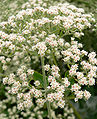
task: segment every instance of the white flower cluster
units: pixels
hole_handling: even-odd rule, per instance
[[[10,74],[9,77],[7,77],[3,78],[3,83],[6,84],[10,85],[12,86],[10,90],[8,92],[13,94],[17,94],[17,99],[19,100],[18,109],[21,110],[22,110],[27,107],[27,108],[31,108],[29,107],[33,106],[32,100],[31,97],[33,94],[34,92],[35,96],[36,97],[37,97],[41,96],[41,92],[42,91],[33,89],[28,92],[26,92],[27,87],[29,90],[30,88],[29,84],[30,82],[30,78],[31,76],[33,80],[33,78],[34,70],[29,69],[27,70],[26,71],[25,66],[23,66],[17,70],[17,75],[16,75],[13,73]],[[35,82],[35,86],[36,84],[38,82]]]
[[[54,102],[59,108],[64,108],[68,100],[73,94],[73,98],[77,101],[82,98],[86,99],[86,100],[90,98],[91,94],[87,90],[82,87],[95,85],[95,81],[97,69],[97,64],[96,53],[94,52],[89,53],[82,49],[83,45],[75,40],[84,35],[83,30],[91,27],[95,20],[92,14],[85,14],[83,9],[75,7],[75,6],[68,3],[60,3],[55,6],[43,7],[44,3],[40,0],[38,4],[33,7],[34,8],[29,8],[19,11],[16,16],[11,16],[7,22],[0,24],[1,29],[0,34],[0,55],[1,73],[4,74],[3,78],[2,83],[10,85],[11,89],[8,92],[12,94],[17,95],[17,100],[18,106],[16,107],[20,110],[24,110],[25,108],[29,108],[33,107],[33,101],[41,108],[46,104],[50,103],[52,105]],[[33,4],[37,0],[33,1],[30,0],[29,3]],[[71,40],[65,38],[66,34]],[[26,5],[23,6],[26,7]]]
[[[41,109],[37,106],[35,107],[33,103],[33,109],[25,109],[25,111],[23,112],[19,112],[16,105],[16,99],[17,101],[16,97],[11,95],[6,92],[5,94],[6,98],[7,99],[2,99],[4,100],[0,101],[0,119],[25,119],[23,118],[34,119],[36,118],[41,119],[39,118],[43,119],[42,116],[43,112],[38,109]],[[5,88],[8,90],[11,88],[7,87]]]
[[[42,56],[46,55],[45,54],[45,50],[46,52],[47,48],[45,44],[45,42],[40,42],[36,44],[36,48],[39,50],[38,53],[39,54]]]
[[[39,106],[35,106],[33,102],[33,106],[32,109],[25,109],[25,111],[21,112],[18,111],[16,104],[16,100],[17,100],[15,96],[10,95],[9,93],[5,92],[6,99],[4,99],[1,101],[0,102],[0,118],[5,119],[25,119],[23,118],[32,119],[37,119],[35,118],[39,119],[43,119],[43,115],[44,113]],[[71,117],[71,119],[75,119],[75,116],[74,116],[72,108],[69,108],[68,105],[66,105],[63,111],[64,111],[64,117],[66,117],[68,119]],[[54,109],[58,109],[58,107],[55,103],[53,104],[52,117],[55,119],[62,119],[63,115],[60,114],[56,115],[55,116],[55,112]],[[11,87],[6,87],[6,90],[9,90],[10,88]]]
[[[65,49],[65,50],[61,52],[64,58],[63,60],[68,63],[68,67],[70,68],[69,70],[69,74],[68,78],[71,78],[69,77],[73,78],[73,81],[74,79],[76,83],[73,84],[71,88],[71,90],[75,92],[76,98],[76,100],[81,99],[84,97],[86,98],[84,99],[89,99],[91,95],[88,91],[84,90],[86,91],[78,91],[81,89],[81,85],[91,85],[89,86],[95,85],[95,79],[97,76],[96,77],[97,67],[97,59],[94,57],[96,57],[96,53],[94,52],[89,53],[83,50],[80,50],[81,47],[82,49],[82,44],[81,44],[76,41],[72,40],[71,43],[72,44],[67,45],[70,47],[66,48]],[[87,60],[81,60],[83,59],[89,59]]]
[[[71,108],[67,105],[66,104],[63,110],[63,114],[62,115],[59,111],[57,115],[56,116],[55,111],[52,110],[52,117],[55,119],[64,119],[62,118],[71,119],[75,119],[74,112],[72,108]],[[54,109],[57,109],[59,107],[55,104],[57,103],[53,103],[53,105],[52,105]]]

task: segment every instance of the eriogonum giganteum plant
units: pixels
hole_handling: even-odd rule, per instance
[[[97,68],[96,66],[97,64],[96,53],[94,52],[89,53],[83,49],[83,45],[77,41],[84,35],[83,30],[91,27],[95,22],[95,18],[94,20],[93,14],[86,14],[82,8],[78,8],[68,3],[60,3],[55,6],[43,7],[42,5],[37,7],[23,9],[15,16],[9,17],[8,21],[0,23],[1,30],[0,33],[0,69],[1,73],[2,81],[5,85],[10,85],[11,89],[8,92],[14,95],[17,95],[17,104],[18,109],[22,111],[27,108],[31,108],[33,104],[33,101],[42,108],[42,107],[46,106],[48,111],[48,115],[49,119],[52,119],[51,111],[53,103],[56,103],[59,108],[64,108],[65,104],[68,103],[71,105],[69,101],[71,99],[77,100],[82,99],[88,100],[92,94],[84,87],[90,87],[95,85],[95,81]],[[76,113],[79,119],[81,118],[77,112]]]

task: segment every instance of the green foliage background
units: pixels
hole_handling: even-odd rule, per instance
[[[82,119],[97,119],[97,85],[95,85],[95,86],[89,89],[92,94],[92,96],[87,102],[83,101],[83,100],[78,103],[77,104],[73,102],[73,103],[77,109],[80,113],[82,117]],[[26,2],[28,1],[26,0],[0,0],[0,22],[2,21],[6,21],[8,18],[10,16],[17,13],[21,8],[21,5]],[[82,42],[84,45],[84,49],[88,51],[96,51],[97,54],[97,31],[93,31],[92,29],[88,29],[84,31],[85,35],[85,36],[81,38],[79,42]],[[84,8],[87,13],[93,13],[95,16],[97,22],[97,0],[61,0],[65,2],[66,2],[66,1],[71,3],[72,4],[76,5],[78,7]],[[4,95],[4,87],[1,83],[0,86],[0,99],[2,99],[2,95]],[[58,0],[53,0],[56,1],[60,1]]]

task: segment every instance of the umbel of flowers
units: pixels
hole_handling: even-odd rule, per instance
[[[83,98],[87,101],[91,95],[89,91],[85,89],[85,86],[89,87],[95,85],[95,81],[97,68],[96,66],[97,64],[96,53],[94,52],[89,53],[83,49],[83,45],[77,41],[79,39],[84,35],[83,30],[91,27],[95,23],[95,19],[93,18],[93,14],[85,14],[83,8],[78,8],[68,3],[60,3],[55,6],[44,7],[41,5],[37,7],[29,8],[22,10],[15,16],[9,17],[8,21],[0,23],[1,28],[0,35],[0,56],[2,80],[4,84],[10,85],[11,89],[8,92],[14,95],[17,95],[17,107],[19,110],[23,110],[26,108],[32,108],[34,100],[39,107],[43,107],[46,105],[48,111],[49,119],[52,119],[51,110],[54,103],[59,107],[63,108],[70,98],[74,99],[76,101]]]

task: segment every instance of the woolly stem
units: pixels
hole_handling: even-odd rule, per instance
[[[76,114],[77,119],[82,119],[82,118],[79,113],[73,105],[68,101],[69,106],[73,109],[75,116]]]
[[[45,99],[47,95],[47,82],[45,73],[44,64],[44,57],[41,57],[41,59],[42,71],[44,84],[45,94]],[[48,113],[49,119],[52,119],[51,113],[51,109],[50,102],[46,101]]]

